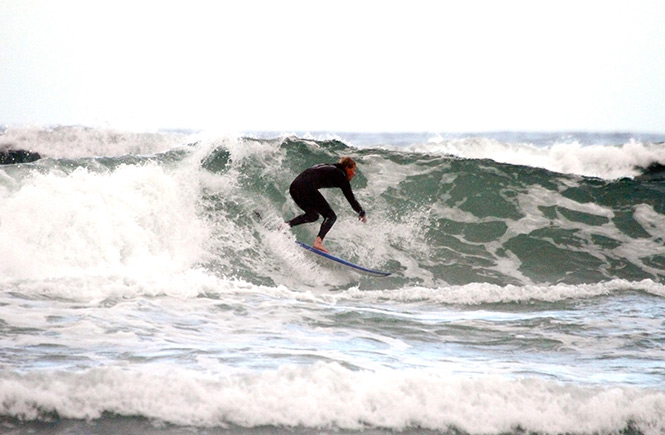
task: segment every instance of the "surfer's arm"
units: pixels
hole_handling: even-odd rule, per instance
[[[352,207],[358,214],[360,220],[366,223],[366,213],[355,198],[350,185],[349,180],[343,179],[341,183],[340,187],[346,198],[349,203]]]

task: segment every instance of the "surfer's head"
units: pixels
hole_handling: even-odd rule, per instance
[[[338,164],[342,167],[346,174],[349,181],[355,176],[356,170],[356,162],[350,157],[346,156],[339,159]]]

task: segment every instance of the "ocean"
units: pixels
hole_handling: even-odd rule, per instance
[[[39,161],[0,165],[0,432],[8,434],[134,433],[153,434],[420,434],[665,434],[665,135],[626,133],[398,133],[258,132],[233,135],[186,131],[131,132],[65,126],[0,129],[0,146],[37,152]],[[393,272],[385,278],[362,275],[302,250],[294,241],[313,242],[319,223],[285,229],[284,221],[300,213],[287,192],[291,180],[307,167],[349,155],[359,163],[352,187],[369,220],[363,225],[337,188],[322,191],[339,216],[325,243],[333,254],[371,268]]]

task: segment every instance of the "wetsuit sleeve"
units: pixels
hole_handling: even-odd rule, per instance
[[[352,191],[349,181],[345,177],[342,178],[339,186],[345,196],[347,200],[355,211],[359,214],[364,215],[364,211],[356,199]]]

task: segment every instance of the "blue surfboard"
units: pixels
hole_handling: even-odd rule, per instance
[[[366,273],[371,275],[385,277],[391,275],[391,272],[386,272],[369,269],[355,264],[345,260],[324,252],[316,249],[306,244],[296,241],[298,245],[307,250],[323,257],[349,267],[357,271]]]

